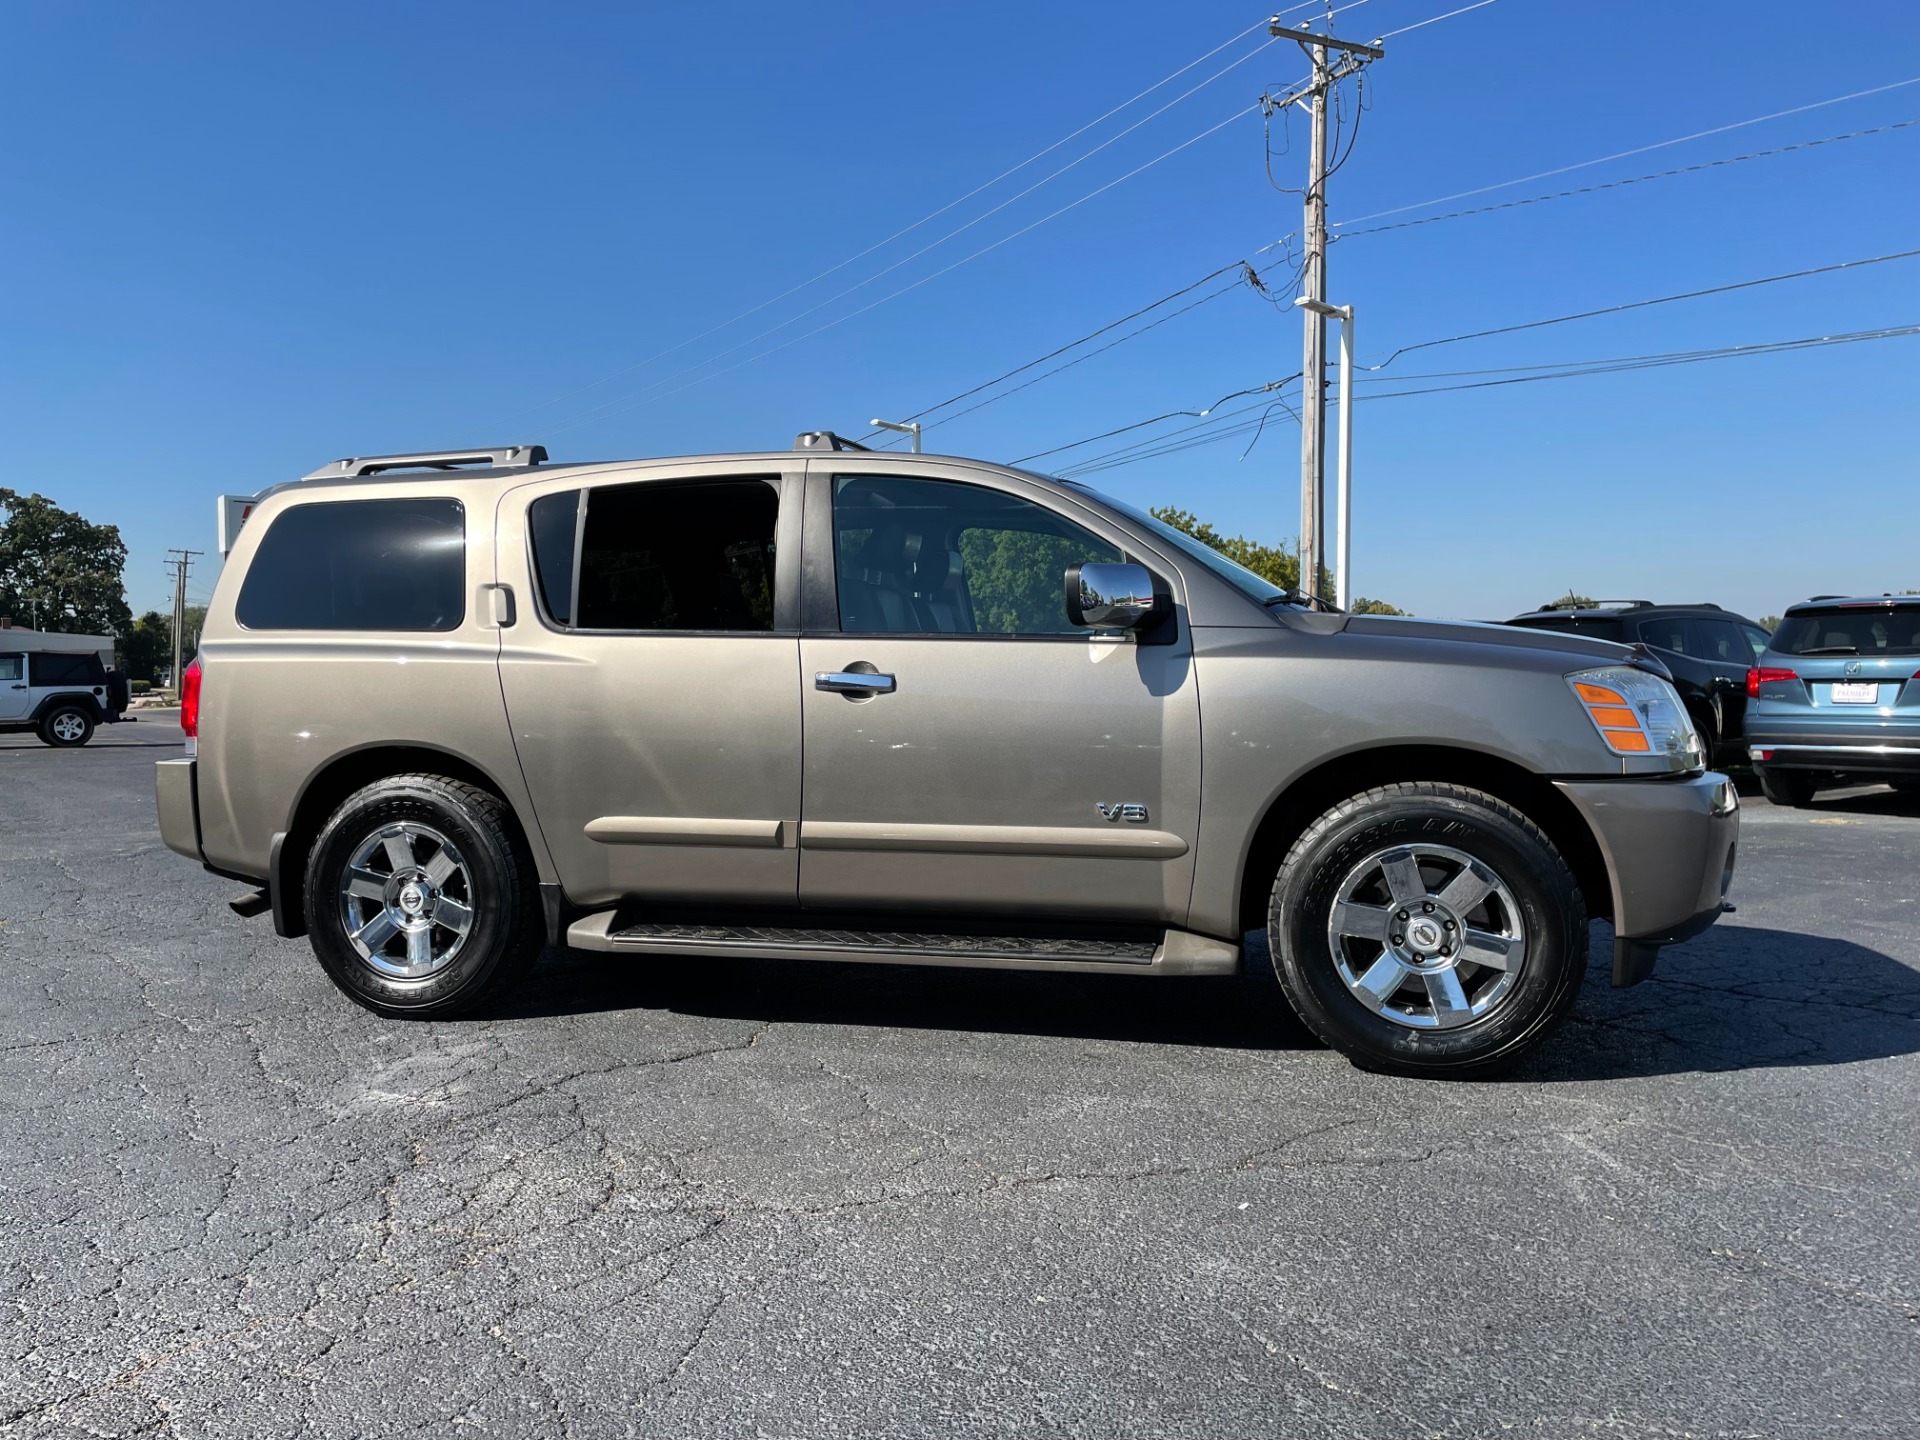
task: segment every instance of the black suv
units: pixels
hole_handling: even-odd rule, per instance
[[[1768,644],[1769,632],[1751,620],[1710,603],[1659,605],[1643,600],[1574,604],[1562,601],[1506,621],[1512,625],[1569,632],[1622,643],[1647,645],[1667,666],[1695,724],[1709,747],[1709,763],[1720,748],[1738,745],[1743,736],[1747,672]],[[1744,754],[1731,758],[1744,763]]]

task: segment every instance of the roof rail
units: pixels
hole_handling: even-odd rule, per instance
[[[816,451],[820,450],[862,452],[868,452],[871,448],[828,430],[801,432],[796,438],[793,447],[794,451]]]
[[[1836,594],[1822,594],[1809,597],[1808,601],[1802,603],[1811,603],[1846,598],[1846,597]]]
[[[1567,610],[1576,610],[1610,608],[1632,609],[1652,607],[1653,602],[1644,599],[1628,600],[1603,600],[1581,601],[1563,597],[1540,607],[1541,612]]]
[[[449,470],[471,467],[497,468],[535,466],[548,460],[548,451],[542,445],[521,445],[363,457],[343,458],[303,476],[303,480],[363,477],[390,470],[423,468]]]

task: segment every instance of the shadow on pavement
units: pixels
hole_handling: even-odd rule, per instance
[[[1920,818],[1920,792],[1895,790],[1883,787],[1860,790],[1850,789],[1842,793],[1825,792],[1817,793],[1810,809],[1799,812],[1817,817],[1820,812]]]
[[[1243,1049],[1317,1048],[1265,973],[1264,935],[1249,936],[1255,974],[1235,979],[1159,980],[913,967],[715,959],[636,960],[575,951],[549,951],[525,985],[488,1019],[641,1009],[781,1023],[983,1032]],[[1797,933],[1724,924],[1688,945],[1667,950],[1653,979],[1626,991],[1609,988],[1610,930],[1595,926],[1587,983],[1567,1026],[1513,1074],[1527,1080],[1595,1080],[1707,1071],[1842,1064],[1920,1052],[1920,972],[1858,943]]]

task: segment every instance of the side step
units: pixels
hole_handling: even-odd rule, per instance
[[[1066,934],[957,933],[924,929],[870,929],[808,924],[753,924],[645,920],[610,910],[585,916],[568,926],[567,943],[574,948],[611,953],[809,959],[830,961],[1126,974],[1221,975],[1237,971],[1241,954],[1237,945],[1177,930],[1167,930],[1158,940],[1145,931],[1132,937],[1106,938]]]

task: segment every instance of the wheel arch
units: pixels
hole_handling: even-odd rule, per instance
[[[97,725],[105,722],[105,712],[98,698],[86,690],[56,692],[42,697],[36,705],[29,718],[29,723],[37,725],[55,710],[72,705],[86,710]]]
[[[1567,862],[1583,894],[1590,918],[1611,919],[1612,889],[1606,861],[1591,827],[1575,806],[1548,779],[1513,762],[1479,751],[1435,745],[1387,745],[1346,752],[1300,775],[1270,801],[1242,855],[1238,900],[1239,926],[1243,932],[1265,928],[1272,880],[1288,850],[1315,820],[1338,802],[1382,785],[1420,781],[1451,783],[1482,791],[1515,806],[1543,830]]]
[[[276,837],[270,858],[268,882],[278,934],[292,937],[304,933],[304,891],[307,862],[313,840],[340,803],[362,787],[397,774],[430,773],[473,784],[497,796],[505,805],[530,853],[537,854],[537,833],[515,806],[510,790],[469,759],[438,747],[415,744],[388,744],[347,751],[334,757],[307,779],[293,803],[285,831]]]

